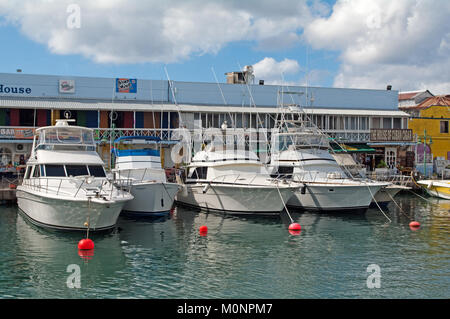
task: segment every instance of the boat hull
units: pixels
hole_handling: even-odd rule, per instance
[[[168,212],[173,206],[176,195],[180,187],[178,184],[172,183],[155,183],[138,183],[131,185],[130,192],[134,197],[134,199],[126,203],[123,208],[124,213],[141,214],[151,214]]]
[[[360,185],[334,185],[316,184],[308,183],[304,189],[301,189],[295,192],[293,197],[288,201],[287,205],[297,209],[301,209],[311,211],[364,211],[368,209],[373,198],[371,194],[375,195],[381,187],[381,185],[362,186]]]
[[[431,185],[431,188],[430,186],[426,187],[423,187],[430,196],[436,197],[444,199],[450,200],[450,187],[440,186],[435,185]]]
[[[377,203],[382,207],[386,207],[399,192],[403,190],[408,188],[404,187],[386,186],[388,187],[383,187],[375,194],[374,199],[376,199],[371,201],[370,207],[377,207]]]
[[[242,185],[244,186],[214,184],[200,183],[183,185],[183,189],[177,194],[176,202],[181,204],[209,211],[216,211],[234,214],[262,214],[267,215],[278,214],[284,209],[284,205],[293,195],[293,191],[297,188],[280,187],[279,190],[275,187]]]
[[[22,190],[19,186],[17,190],[17,201],[19,209],[26,215],[30,221],[39,226],[56,229],[67,230],[78,230],[87,231],[85,224],[89,218],[89,231],[99,231],[113,228],[115,226],[120,213],[126,201],[103,202],[95,200],[90,202],[90,209],[88,209],[89,205],[88,200],[70,200],[66,198],[57,199],[43,196]]]

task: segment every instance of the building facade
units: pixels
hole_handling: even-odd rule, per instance
[[[417,169],[425,175],[429,175],[434,172],[439,174],[443,167],[450,165],[450,133],[449,129],[450,115],[450,95],[442,95],[428,98],[421,103],[414,107],[408,108],[412,115],[409,122],[409,126],[418,141],[415,151],[417,157],[416,164]]]
[[[373,167],[385,158],[386,146],[380,143],[380,137],[389,137],[388,142],[392,142],[392,136],[408,136],[407,113],[398,110],[398,92],[390,90],[369,90],[292,86],[288,88],[276,85],[237,83],[202,83],[122,78],[102,78],[44,75],[10,74],[0,74],[0,163],[12,162],[18,165],[30,150],[34,128],[54,124],[57,119],[64,118],[74,119],[77,125],[93,128],[100,146],[100,152],[104,159],[109,156],[109,148],[106,144],[114,137],[122,135],[156,135],[169,140],[171,131],[181,126],[188,129],[220,127],[225,120],[229,127],[244,128],[272,129],[280,111],[279,105],[297,104],[304,108],[304,115],[292,114],[292,118],[307,117],[332,138],[341,144],[352,145],[348,149],[356,154],[366,154],[358,150],[375,152]],[[403,134],[392,134],[393,129]],[[366,160],[359,155],[359,160]]]

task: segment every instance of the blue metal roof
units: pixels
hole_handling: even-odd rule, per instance
[[[367,110],[398,110],[398,91],[381,89],[361,89],[297,86],[283,87],[279,85],[248,85],[220,83],[190,82],[172,81],[173,87],[176,92],[177,104],[214,106],[223,105],[230,107],[243,106],[274,107],[278,105],[279,92],[288,90],[302,93],[292,96],[293,102],[290,95],[284,95],[284,101],[297,103],[306,108],[350,109]],[[104,78],[46,75],[17,74],[13,73],[0,73],[0,85],[22,89],[20,94],[0,93],[0,97],[7,97],[17,99],[32,99],[82,100],[88,105],[94,101],[113,101],[118,110],[128,102],[137,102],[149,104],[161,102],[174,105],[175,103],[169,87],[169,82],[162,80],[145,80],[137,79],[137,86],[136,93],[118,93],[114,91],[114,97],[111,93],[116,84],[115,78]],[[75,80],[75,94],[60,94],[58,80]]]

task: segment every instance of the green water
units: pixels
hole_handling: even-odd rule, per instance
[[[392,202],[389,206],[388,217],[392,219],[391,224],[377,209],[370,209],[364,214],[323,214],[291,212],[292,217],[303,227],[300,236],[292,236],[287,229],[290,221],[286,213],[274,218],[254,218],[230,217],[219,214],[209,214],[178,208],[167,217],[139,220],[120,217],[116,231],[92,236],[96,246],[91,259],[81,258],[76,247],[83,234],[49,231],[33,226],[18,213],[15,206],[0,208],[0,298],[404,298],[450,298],[450,201],[431,199],[427,202],[411,194],[400,194],[396,198],[403,210],[422,223],[422,227],[414,232],[408,227],[409,221]],[[372,274],[366,270],[371,263],[380,266],[379,288],[367,288],[367,278]],[[68,265],[79,265],[81,288],[68,288],[67,279],[72,273],[67,271]],[[204,238],[197,233],[200,225],[208,225],[208,235]]]

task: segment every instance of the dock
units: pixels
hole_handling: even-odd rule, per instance
[[[16,191],[17,185],[21,184],[21,178],[7,178],[3,177],[0,181],[0,203],[11,202],[16,202],[17,198],[16,195]]]

